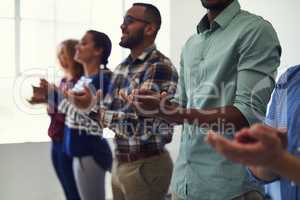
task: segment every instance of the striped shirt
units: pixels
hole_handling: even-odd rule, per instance
[[[300,136],[299,132],[300,126],[300,119],[299,115],[300,111],[300,65],[298,65],[288,69],[279,79],[277,83],[273,92],[271,100],[269,104],[269,108],[266,116],[265,123],[275,128],[287,128],[288,132],[288,146],[287,148],[290,153],[300,158]],[[281,199],[296,200],[300,199],[300,187],[293,182],[283,177],[280,177],[279,182],[280,180]],[[268,183],[257,178],[251,173],[252,178],[256,181],[263,184]]]

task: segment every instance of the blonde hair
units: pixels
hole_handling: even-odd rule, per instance
[[[76,46],[79,42],[78,40],[74,39],[69,39],[62,41],[59,46],[62,48],[65,48],[67,55],[68,53],[68,58],[71,59],[74,64],[73,68],[72,69],[74,73],[74,78],[78,78],[82,76],[84,74],[84,70],[82,64],[81,64],[75,60],[74,61],[74,57],[76,52]]]

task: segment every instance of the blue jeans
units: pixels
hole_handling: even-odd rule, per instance
[[[53,165],[58,178],[62,186],[67,200],[80,200],[80,198],[76,185],[73,170],[73,161],[72,157],[70,157],[63,152],[63,142],[59,141],[53,141],[52,144],[51,156]]]

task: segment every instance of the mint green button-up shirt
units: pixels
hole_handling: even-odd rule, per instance
[[[274,79],[280,62],[281,48],[276,33],[271,24],[260,17],[240,9],[239,3],[235,0],[209,25],[206,15],[200,22],[197,28],[198,33],[190,37],[182,51],[179,84],[175,100],[184,107],[189,108],[205,109],[233,105],[241,112],[250,124],[261,121],[265,115],[266,107],[275,83]],[[231,138],[234,132],[234,127],[225,125],[224,121],[220,120],[212,125],[201,124],[200,126],[184,124],[182,130],[179,155],[175,164],[175,168],[172,179],[172,190],[176,195],[185,200],[228,200],[239,196],[248,191],[262,189],[254,183],[251,183],[247,176],[245,167],[227,160],[218,154],[208,145],[204,141],[207,130],[212,126],[225,129],[225,136]]]

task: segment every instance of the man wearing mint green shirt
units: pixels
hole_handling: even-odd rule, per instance
[[[281,48],[276,33],[271,24],[260,17],[242,10],[237,0],[201,0],[204,7],[208,9],[208,13],[203,18],[197,27],[197,34],[191,36],[184,46],[181,57],[181,61],[178,90],[175,99],[171,101],[163,99],[163,95],[154,94],[149,91],[137,91],[131,103],[141,112],[145,114],[151,114],[179,124],[183,124],[179,154],[173,174],[171,186],[174,200],[262,200],[262,188],[249,180],[245,167],[227,160],[218,154],[204,141],[207,132],[210,128],[219,132],[228,138],[232,138],[234,133],[238,130],[260,121],[265,114],[267,104],[270,98],[275,83],[274,79],[280,62]]]
[[[197,28],[198,33],[190,37],[183,48],[181,60],[179,91],[175,100],[181,107],[188,109],[189,113],[182,112],[182,115],[190,114],[185,118],[191,123],[184,123],[182,132],[179,156],[176,162],[172,180],[172,190],[174,194],[174,199],[197,200],[262,199],[256,191],[261,191],[259,187],[247,179],[246,169],[241,165],[235,164],[221,157],[209,146],[203,142],[208,128],[216,129],[221,132],[227,137],[232,137],[233,131],[260,121],[259,116],[264,116],[271,93],[275,83],[274,79],[280,60],[281,48],[276,34],[271,24],[260,17],[241,10],[237,0],[201,0],[204,7],[209,11],[200,22]],[[191,124],[193,119],[197,119],[199,124]]]

